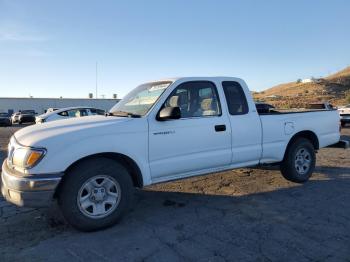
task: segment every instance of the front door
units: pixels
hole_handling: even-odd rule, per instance
[[[152,179],[159,180],[166,177],[173,176],[175,177],[201,171],[206,169],[225,166],[231,164],[231,132],[229,120],[227,116],[222,114],[221,106],[218,92],[214,83],[207,81],[193,81],[183,83],[174,89],[165,102],[163,107],[179,107],[181,111],[181,119],[165,121],[158,121],[155,119],[149,119],[149,157]]]

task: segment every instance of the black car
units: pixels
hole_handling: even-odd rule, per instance
[[[20,113],[20,114],[18,118],[18,122],[19,124],[26,123],[35,123],[35,116],[36,114],[34,110],[22,110]]]
[[[11,118],[10,117],[8,113],[0,113],[0,126],[11,126],[12,124]]]

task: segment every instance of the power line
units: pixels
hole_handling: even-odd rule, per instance
[[[98,64],[96,61],[95,72],[95,81],[96,79],[95,86],[95,97],[97,100],[98,96]]]

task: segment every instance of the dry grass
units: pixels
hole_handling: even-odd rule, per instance
[[[308,104],[314,102],[322,102],[327,101],[335,105],[343,105],[347,103],[345,95],[350,94],[350,67],[348,67],[343,70],[320,80],[316,83],[300,83],[294,82],[282,84],[276,86],[259,93],[254,93],[253,95],[256,100],[264,101],[272,104],[280,108],[304,107]],[[277,98],[267,98],[272,95],[281,96]]]

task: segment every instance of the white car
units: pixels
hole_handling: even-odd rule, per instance
[[[343,107],[340,107],[338,110],[340,117],[341,124],[344,128],[347,123],[350,123],[350,105],[347,105]]]
[[[280,164],[281,173],[288,180],[299,183],[307,182],[314,170],[317,150],[340,142],[339,116],[336,110],[322,110],[307,112],[279,112],[275,110],[259,115],[251,95],[244,81],[238,78],[226,77],[192,77],[164,80],[143,84],[133,90],[112,108],[106,117],[90,117],[58,121],[27,127],[16,132],[10,140],[8,155],[2,166],[2,193],[7,200],[19,206],[38,207],[49,205],[54,200],[58,200],[58,204],[67,221],[78,229],[88,231],[111,226],[130,208],[134,187],[141,188],[146,185],[237,168],[255,166],[261,164]]]
[[[97,115],[104,115],[105,111],[103,110],[90,107],[68,107],[70,108],[65,108],[53,110],[54,109],[49,109],[47,113],[41,115],[36,117],[36,123],[41,123],[53,121],[57,120],[61,120],[69,118],[73,118],[86,116]]]
[[[18,122],[20,114],[22,114],[20,112],[16,112],[12,114],[11,118],[12,124],[14,124]]]

